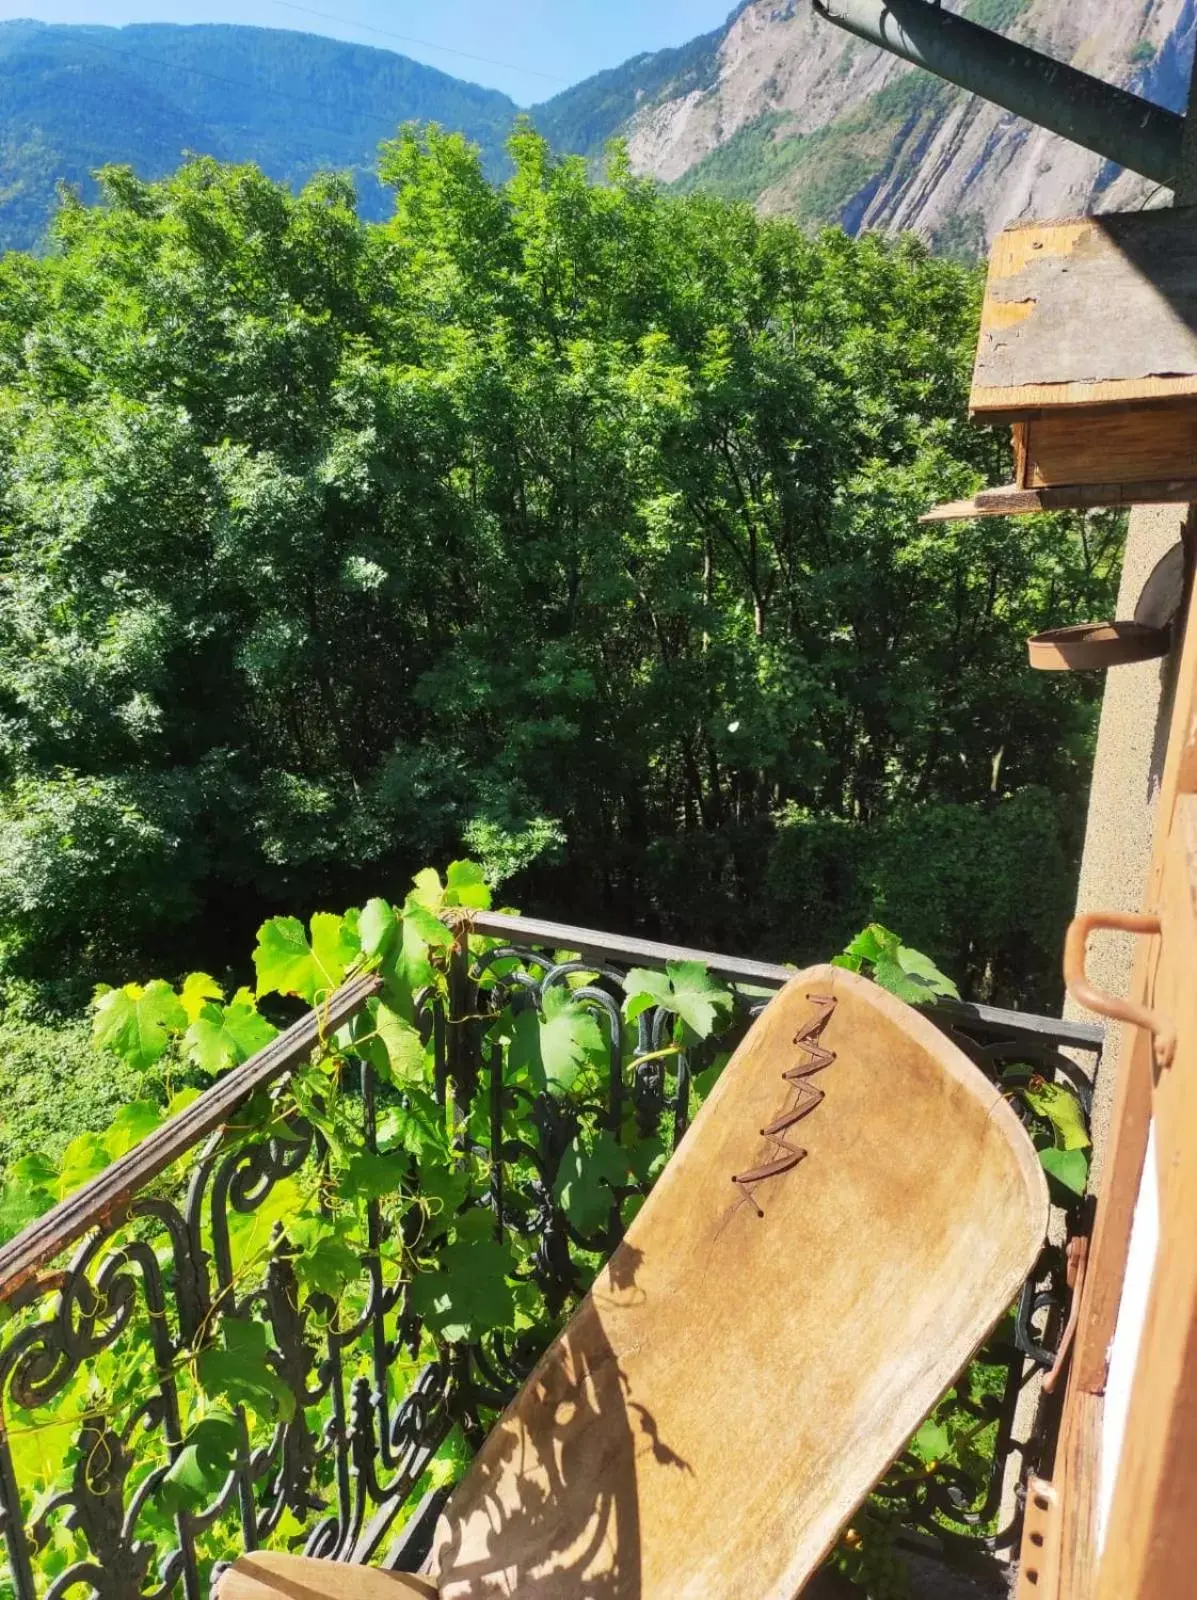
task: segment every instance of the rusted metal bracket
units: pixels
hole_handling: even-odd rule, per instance
[[[1071,1295],[1069,1315],[1058,1345],[1054,1363],[1042,1381],[1043,1392],[1050,1394],[1055,1391],[1066,1369],[1076,1333],[1088,1259],[1089,1237],[1079,1233],[1068,1241],[1066,1279]]]
[[[1152,1037],[1154,1060],[1161,1070],[1171,1065],[1176,1050],[1176,1030],[1171,1020],[1162,1013],[1133,1001],[1106,993],[1090,983],[1085,972],[1086,946],[1091,931],[1102,929],[1157,936],[1162,932],[1159,915],[1096,911],[1076,916],[1070,926],[1065,940],[1064,975],[1068,992],[1078,1004],[1095,1013],[1143,1028]]]

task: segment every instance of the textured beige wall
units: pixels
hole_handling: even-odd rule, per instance
[[[1091,786],[1085,844],[1076,910],[1141,911],[1150,859],[1156,800],[1166,748],[1172,660],[1154,660],[1108,670]],[[1187,506],[1139,506],[1131,515],[1116,615],[1123,619],[1132,617],[1142,588],[1158,560],[1180,539]],[[1088,975],[1101,988],[1125,996],[1129,991],[1135,939],[1131,934],[1101,933],[1091,938],[1087,966]],[[1100,1177],[1121,1029],[1111,1022],[1095,1092],[1094,1115],[1094,1182]],[[1073,1019],[1093,1021],[1093,1016],[1067,999],[1064,1014]]]
[[[1176,664],[1174,658],[1113,669],[1108,672],[1090,795],[1085,845],[1076,910],[1142,910],[1150,859],[1156,799],[1163,767],[1170,711],[1170,675]],[[1131,618],[1144,583],[1158,559],[1178,540],[1190,508],[1181,506],[1141,506],[1131,513],[1117,612],[1119,618]],[[1130,991],[1134,936],[1106,933],[1093,938],[1086,968],[1097,985],[1122,996]],[[1094,1155],[1091,1184],[1095,1187],[1101,1175],[1113,1096],[1113,1086],[1123,1029],[1110,1022],[1095,1092],[1093,1115]],[[1172,199],[1175,205],[1197,204],[1197,63],[1194,59],[1180,165]],[[1089,1017],[1067,998],[1063,1014],[1071,1019]]]

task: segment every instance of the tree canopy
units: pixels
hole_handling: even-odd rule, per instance
[[[360,221],[350,180],[324,175],[295,195],[253,169],[197,159],[159,183],[107,169],[101,204],[63,203],[44,259],[9,253],[0,266],[0,943],[9,974],[88,980],[221,960],[268,914],[342,904],[405,882],[414,866],[468,849],[537,910],[797,961],[829,952],[874,915],[995,996],[1045,994],[1071,889],[1093,724],[1093,690],[1026,669],[1025,635],[1108,607],[1121,532],[1107,515],[919,525],[922,510],[1008,473],[1002,440],[965,420],[980,285],[972,270],[931,258],[917,242],[819,235],[717,199],[662,195],[615,157],[603,186],[524,127],[512,140],[515,177],[497,190],[461,137],[411,129],[384,149],[380,172],[395,194],[389,221]]]

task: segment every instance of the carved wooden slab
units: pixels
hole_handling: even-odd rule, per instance
[[[446,1600],[506,1595],[535,1600],[792,1600],[833,1542],[839,1530],[1014,1297],[1044,1240],[1048,1198],[1038,1159],[1016,1117],[995,1089],[932,1024],[862,978],[828,966],[798,974],[750,1031],[610,1265],[484,1446],[439,1524],[433,1562]]]

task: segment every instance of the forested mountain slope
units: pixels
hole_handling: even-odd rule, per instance
[[[480,146],[492,177],[507,169],[503,147],[517,110],[512,100],[390,52],[293,31],[243,27],[152,25],[118,28],[53,26],[23,21],[0,23],[0,247],[32,248],[43,235],[59,179],[80,185],[89,197],[96,192],[89,174],[100,165],[129,163],[143,179],[173,172],[187,151],[239,162],[255,161],[274,179],[296,185],[321,168],[333,167],[354,173],[365,215],[382,216],[390,206],[373,175],[378,144],[408,119],[433,120],[464,133]]]
[[[742,0],[723,27],[677,48],[640,56],[568,89],[531,113],[555,150],[584,153],[597,163],[612,136],[626,138],[634,171],[686,189],[739,198],[807,225],[839,220],[850,231],[915,229],[946,250],[976,255],[985,237],[1013,218],[1149,203],[1150,185],[882,53],[817,18],[808,0]],[[59,179],[94,193],[89,174],[103,163],[128,163],[145,179],[171,172],[186,150],[257,163],[272,177],[295,186],[322,167],[349,170],[357,180],[365,216],[382,217],[389,205],[373,175],[378,144],[407,119],[434,120],[479,144],[490,176],[509,170],[503,148],[518,109],[510,99],[386,51],[286,30],[214,26],[63,27],[0,22],[0,247],[33,247],[42,236]],[[1197,28],[1197,0],[946,0],[950,7],[1177,109],[1182,109]]]
[[[723,29],[682,50],[643,57],[573,88],[536,111],[536,119],[557,146],[595,155],[613,134],[627,137],[634,170],[681,186],[741,198],[808,224],[838,219],[851,231],[915,229],[945,247],[974,254],[984,238],[1013,218],[1132,206],[1149,200],[1151,186],[865,44],[817,17],[808,0],[746,0]],[[1183,109],[1197,20],[1197,0],[946,0],[950,8],[1177,109]]]

